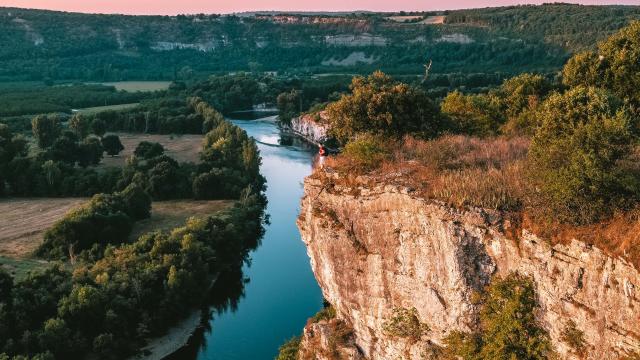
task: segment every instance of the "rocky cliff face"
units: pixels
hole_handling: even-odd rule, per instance
[[[291,120],[291,128],[295,133],[312,142],[317,143],[321,143],[327,140],[328,125],[326,125],[326,121],[322,121],[326,118],[326,113],[322,112],[316,115],[314,114],[306,114]]]
[[[478,306],[473,297],[490,281],[492,276],[516,272],[533,277],[540,306],[538,318],[548,332],[557,351],[564,360],[580,358],[560,338],[569,320],[574,320],[577,329],[583,332],[588,359],[619,359],[640,350],[640,275],[637,269],[623,260],[610,257],[598,249],[576,240],[567,245],[551,245],[530,232],[519,229],[515,237],[506,235],[516,229],[498,213],[479,209],[459,210],[413,195],[410,189],[397,186],[368,184],[366,179],[348,186],[333,186],[312,177],[305,180],[305,195],[298,224],[309,254],[313,270],[325,297],[336,308],[338,318],[353,327],[356,348],[366,359],[419,359],[432,358],[433,349],[443,345],[442,340],[452,330],[471,331],[476,325]],[[384,325],[396,308],[416,308],[419,320],[431,328],[418,341],[394,337],[384,331]],[[311,343],[321,344],[327,333],[307,327],[302,348]]]

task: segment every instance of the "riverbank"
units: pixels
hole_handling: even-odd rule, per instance
[[[129,360],[161,360],[171,355],[187,344],[192,335],[201,325],[201,310],[194,310],[189,316],[177,325],[173,327],[163,336],[152,340],[142,349],[139,355],[129,358]]]

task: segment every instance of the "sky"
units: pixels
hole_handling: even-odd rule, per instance
[[[318,0],[314,1],[296,0],[0,0],[0,6],[13,7],[46,9],[68,11],[92,13],[110,13],[146,15],[151,14],[165,15],[207,13],[228,13],[250,11],[265,11],[269,10],[290,11],[352,11],[356,10],[389,11],[441,10],[522,4],[536,4],[553,1],[549,0],[538,1],[534,0]],[[640,5],[640,0],[563,0],[567,2],[597,5],[619,4],[628,5]]]

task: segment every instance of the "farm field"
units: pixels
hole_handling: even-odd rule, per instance
[[[111,105],[86,108],[75,110],[79,113],[87,115],[92,115],[100,112],[112,110],[112,111],[116,111],[129,109],[137,107],[140,103],[131,103],[127,104]]]
[[[179,162],[198,162],[203,136],[201,135],[168,135],[144,134],[116,133],[119,137],[125,149],[122,152],[119,156],[113,157],[107,156],[106,154],[100,166],[119,167],[124,166],[127,158],[132,156],[138,144],[143,141],[154,142],[160,143],[165,149],[165,153]]]
[[[0,217],[0,257],[19,259],[28,258],[41,242],[43,233],[72,208],[77,206],[84,202],[86,198],[45,198],[43,199],[12,199],[0,200],[0,213],[4,215]]]
[[[214,200],[208,201],[186,200],[173,200],[171,201],[154,202],[152,205],[151,217],[137,222],[130,237],[133,240],[146,233],[158,230],[170,230],[184,225],[186,220],[191,217],[205,217],[225,209],[233,204],[233,201],[227,200]]]
[[[168,81],[123,81],[121,82],[110,82],[100,83],[103,85],[109,86],[113,86],[119,91],[121,90],[129,92],[149,92],[167,90],[172,82]]]

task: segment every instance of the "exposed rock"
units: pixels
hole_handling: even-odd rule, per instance
[[[365,360],[355,344],[352,330],[343,321],[336,319],[322,320],[316,323],[311,323],[306,326],[304,330],[300,347],[299,360],[333,360],[337,359],[344,360]]]
[[[321,112],[318,114],[305,114],[299,117],[293,118],[291,121],[291,128],[293,132],[313,143],[323,143],[327,138],[328,127],[325,112]]]
[[[528,231],[518,230],[518,240],[507,236],[511,231],[509,222],[499,213],[480,209],[458,210],[434,201],[414,196],[412,190],[390,185],[367,185],[365,178],[354,185],[330,186],[311,176],[305,182],[305,195],[298,224],[310,257],[313,270],[325,297],[336,309],[337,317],[352,325],[357,345],[367,359],[413,359],[436,358],[430,355],[434,347],[443,346],[443,340],[451,330],[471,331],[477,326],[478,304],[473,300],[493,276],[516,272],[533,277],[540,306],[538,319],[550,335],[554,346],[563,359],[577,359],[568,345],[562,342],[561,335],[569,320],[574,320],[577,329],[584,332],[587,359],[617,359],[626,354],[640,351],[640,302],[637,289],[640,284],[639,271],[624,260],[610,257],[598,249],[576,240],[567,245],[552,245]],[[383,328],[394,308],[415,308],[420,322],[427,324],[430,330],[419,339],[403,339],[386,334]]]

